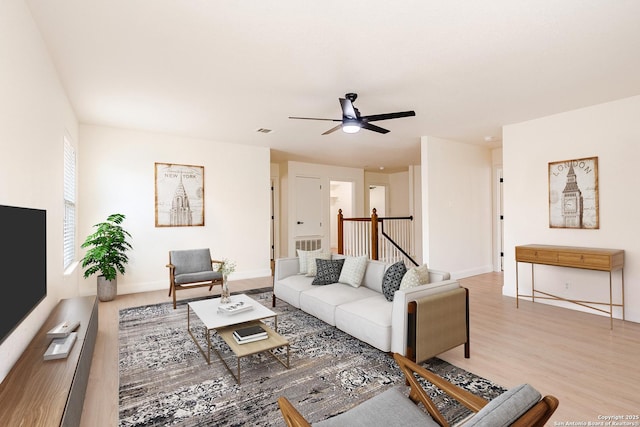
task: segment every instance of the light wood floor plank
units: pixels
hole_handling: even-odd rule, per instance
[[[552,394],[559,398],[561,404],[548,425],[563,422],[596,422],[601,415],[640,415],[640,371],[638,367],[640,351],[640,324],[615,320],[613,332],[609,328],[609,319],[602,316],[569,310],[538,303],[522,302],[517,310],[514,299],[502,296],[502,273],[490,273],[459,280],[470,290],[471,320],[471,359],[464,359],[462,346],[440,355],[442,359],[507,387],[527,382],[545,394]],[[83,412],[81,427],[118,426],[118,311],[123,308],[170,301],[165,290],[138,294],[120,295],[113,301],[99,304],[99,330]],[[272,278],[232,281],[232,291],[271,286]],[[206,287],[178,293],[179,298],[185,298],[210,295]],[[218,294],[220,288],[214,288],[213,293]]]

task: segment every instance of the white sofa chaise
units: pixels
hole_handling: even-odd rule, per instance
[[[368,260],[363,280],[359,287],[341,283],[335,283],[319,286],[311,284],[314,278],[300,273],[299,257],[277,259],[275,264],[273,305],[278,298],[385,352],[394,352],[407,355],[407,340],[410,329],[407,312],[409,303],[436,295],[446,299],[450,293],[460,292],[461,286],[456,280],[450,280],[450,273],[429,269],[429,283],[395,292],[393,301],[387,301],[382,290],[383,278],[389,265],[381,261]],[[463,334],[466,338],[454,346],[465,344],[465,354],[468,358],[468,298],[465,298],[464,307],[457,307],[466,313],[466,331],[457,331],[457,337]],[[449,333],[446,322],[442,325],[432,325],[428,328],[434,337]],[[346,258],[345,256],[333,254],[332,259]],[[434,355],[449,349],[438,349]]]

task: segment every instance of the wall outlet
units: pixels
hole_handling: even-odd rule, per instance
[[[565,290],[569,290],[569,287],[570,285],[567,281],[565,284]]]

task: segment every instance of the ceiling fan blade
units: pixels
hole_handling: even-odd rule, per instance
[[[323,133],[322,134],[322,135],[326,135],[334,132],[342,127],[342,124],[340,124],[330,129]]]
[[[361,124],[361,128],[384,134],[391,132],[388,130],[380,127],[367,122],[362,122]]]
[[[336,119],[318,118],[300,117],[294,117],[290,116],[287,118],[292,119],[311,120],[330,121],[339,122],[343,121],[340,119]]]
[[[391,119],[416,116],[415,111],[405,111],[403,112],[390,113],[364,116],[362,118],[363,120],[367,120],[368,122],[375,121]]]
[[[359,118],[359,114],[357,113],[357,109],[353,106],[352,101],[344,98],[339,98],[339,99],[343,113],[343,117],[351,118],[354,119]]]

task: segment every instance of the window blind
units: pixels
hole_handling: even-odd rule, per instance
[[[64,268],[68,268],[75,259],[76,235],[75,231],[76,227],[76,209],[75,205],[76,199],[76,158],[75,151],[69,140],[65,136],[64,141],[64,214],[63,237],[63,248]]]

